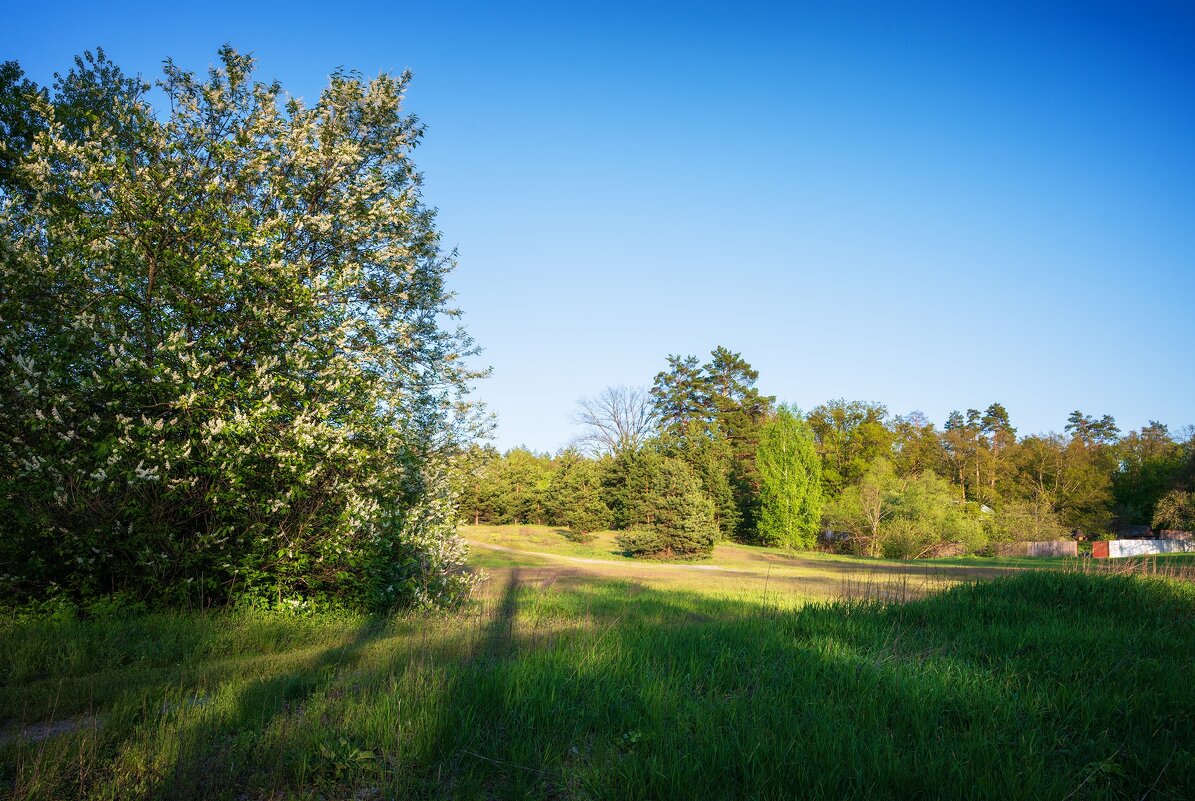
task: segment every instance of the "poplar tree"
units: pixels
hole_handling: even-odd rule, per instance
[[[781,406],[773,418],[763,425],[756,457],[761,480],[758,537],[763,543],[798,548],[809,548],[814,545],[822,510],[822,495],[820,462],[810,429],[796,410]]]

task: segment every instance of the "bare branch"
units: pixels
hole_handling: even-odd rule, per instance
[[[577,409],[572,418],[574,423],[583,427],[584,431],[575,441],[576,445],[596,455],[607,453],[616,455],[637,450],[654,434],[656,423],[651,396],[646,389],[640,387],[612,386],[605,389],[595,398],[583,398],[578,401]]]

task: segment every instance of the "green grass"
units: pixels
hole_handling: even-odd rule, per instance
[[[708,559],[671,561],[633,558],[621,553],[616,543],[617,532],[599,532],[591,542],[577,543],[568,539],[566,529],[532,525],[462,526],[460,531],[473,545],[469,562],[476,567],[501,569],[522,566],[598,575],[609,580],[634,580],[657,589],[713,593],[758,601],[765,594],[772,598],[813,600],[872,593],[883,587],[886,593],[902,597],[940,590],[957,583],[992,577],[1031,567],[1064,567],[1064,560],[1052,560],[1045,566],[1028,559],[889,560],[720,542]]]
[[[762,564],[816,567],[821,566],[856,565],[872,568],[937,565],[968,567],[1037,567],[1049,563],[1059,567],[1064,561],[1060,559],[1033,559],[1025,557],[967,557],[944,559],[894,560],[743,544],[734,542],[719,542],[709,557],[677,560],[681,564],[702,564],[729,567],[757,567]],[[616,544],[620,531],[603,531],[595,533],[591,542],[579,543],[568,539],[567,529],[537,525],[462,525],[459,532],[471,542],[524,551],[576,558],[587,558],[640,564],[648,560],[629,556]]]
[[[883,559],[813,551],[799,551],[786,548],[751,545],[725,541],[718,543],[708,558],[684,560],[681,563],[698,563],[725,566],[757,566],[762,559],[772,559],[776,565],[784,560],[811,565],[831,565],[848,564],[881,567],[918,565],[976,568],[1024,568],[1061,567],[1068,560],[1054,557],[989,557],[971,556],[908,560]],[[513,524],[509,525],[464,525],[460,527],[461,534],[472,542],[489,544],[526,551],[571,557],[640,562],[644,560],[628,556],[617,544],[619,531],[600,531],[587,543],[577,543],[568,538],[566,529],[550,526]]]
[[[451,615],[368,619],[348,616],[300,617],[222,612],[87,621],[13,620],[0,627],[0,715],[10,720],[0,748],[1,786],[14,798],[311,798],[1027,798],[1191,798],[1195,793],[1195,590],[1190,584],[1147,577],[1028,571],[897,605],[864,600],[779,607],[750,600],[601,579],[537,580],[536,568],[514,568],[496,576],[473,607]],[[65,721],[63,733],[37,741],[16,736],[25,722]]]

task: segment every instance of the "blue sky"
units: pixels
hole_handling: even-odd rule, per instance
[[[1003,402],[1022,434],[1061,429],[1071,409],[1115,416],[1125,431],[1157,418],[1175,428],[1195,422],[1195,11],[1182,3],[968,4],[792,3],[475,4],[429,3],[209,3],[195,4],[10,4],[0,36],[0,58],[16,58],[33,79],[46,83],[82,49],[100,45],[127,71],[154,77],[168,55],[187,68],[205,69],[225,41],[258,56],[260,78],[279,79],[292,94],[313,97],[337,65],[369,74],[411,68],[416,75],[408,106],[428,127],[416,157],[447,245],[461,252],[451,283],[493,374],[475,393],[497,416],[496,445],[555,450],[576,433],[568,419],[577,399],[613,384],[649,384],[669,353],[705,355],[718,344],[741,352],[760,372],[760,389],[806,409],[836,397],[882,401],[896,414],[920,409],[940,424],[950,410]]]

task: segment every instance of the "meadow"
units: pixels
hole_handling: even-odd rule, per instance
[[[0,629],[0,786],[7,797],[23,799],[740,798],[1190,798],[1195,792],[1195,584],[1170,578],[1062,563],[1031,571],[1018,564],[912,565],[722,547],[704,571],[696,565],[636,564],[610,553],[601,539],[579,546],[550,531],[464,529],[469,539],[510,550],[472,549],[476,567],[488,575],[471,603],[451,613],[376,618],[339,613],[291,615],[240,610],[22,618],[12,615]]]

